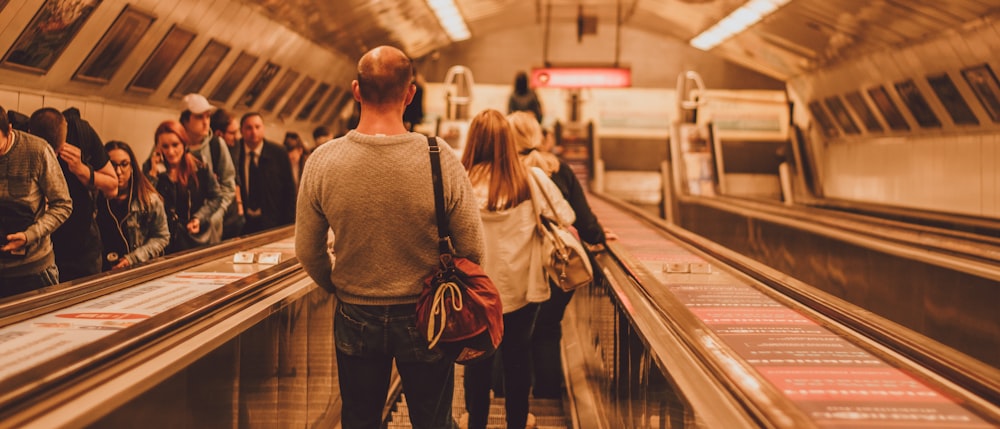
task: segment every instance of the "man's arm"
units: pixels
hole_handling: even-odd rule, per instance
[[[64,160],[72,173],[78,181],[91,189],[98,189],[108,198],[113,198],[117,195],[118,185],[117,175],[110,162],[105,159],[103,166],[95,167],[83,162],[81,149],[69,143],[65,143],[60,148],[59,153],[59,157]]]
[[[42,215],[25,231],[26,239],[26,244],[30,245],[36,243],[43,237],[49,235],[68,219],[72,211],[72,204],[65,178],[53,151],[45,149],[44,153],[45,161],[45,168],[38,177],[39,187],[45,201],[46,208]]]
[[[334,286],[331,281],[332,264],[327,249],[327,232],[330,227],[322,211],[320,199],[315,196],[318,191],[312,187],[319,185],[309,178],[313,177],[312,170],[307,166],[302,175],[302,186],[296,202],[297,208],[297,216],[295,220],[295,245],[296,257],[314,282],[329,292],[334,294]]]

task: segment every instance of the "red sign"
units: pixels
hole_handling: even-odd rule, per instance
[[[614,88],[631,86],[631,70],[627,68],[612,68],[590,67],[588,68],[537,68],[532,70],[531,79],[531,86],[537,88]]]

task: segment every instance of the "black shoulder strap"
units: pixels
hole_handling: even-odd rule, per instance
[[[427,136],[429,148],[432,175],[435,198],[435,205],[436,217],[439,239],[439,251],[443,254],[447,253],[452,255],[453,249],[444,205],[443,186],[440,159],[440,150],[435,137]]]
[[[210,140],[210,150],[212,158],[212,163],[214,168],[213,172],[217,175],[221,174],[219,166],[220,166],[221,148],[221,142],[218,140],[222,140],[217,136],[213,136]]]

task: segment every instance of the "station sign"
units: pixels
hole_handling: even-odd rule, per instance
[[[619,88],[631,86],[631,69],[616,67],[549,67],[533,69],[531,75],[531,87],[536,88]]]

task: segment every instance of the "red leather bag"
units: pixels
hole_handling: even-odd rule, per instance
[[[435,139],[428,137],[434,183],[436,216],[438,226],[440,259],[439,266],[424,279],[424,286],[417,304],[417,326],[421,334],[425,335],[430,349],[437,349],[460,364],[466,364],[491,357],[499,345],[503,335],[503,313],[498,289],[478,264],[465,258],[455,256],[444,208],[443,190],[439,154],[440,150]]]

